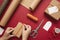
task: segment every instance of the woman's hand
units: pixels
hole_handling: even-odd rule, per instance
[[[10,34],[14,29],[12,27],[8,27],[5,32],[3,36],[2,36],[0,40],[7,40],[12,37],[15,36]]]
[[[22,36],[22,40],[27,40],[28,37],[31,31],[31,26],[29,25],[24,25],[23,27]]]

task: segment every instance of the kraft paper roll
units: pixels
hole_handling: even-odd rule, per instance
[[[21,0],[13,0],[6,12],[0,22],[0,25],[4,27],[7,23],[10,18],[15,10],[19,4]]]
[[[15,28],[12,34],[19,38],[20,38],[20,37],[22,34],[22,28],[23,24],[19,22]]]
[[[1,6],[0,7],[0,16],[4,10],[9,2],[9,0],[4,0]]]
[[[20,38],[22,34],[22,28],[24,27],[21,27],[19,31],[16,35],[19,39]]]
[[[31,9],[29,10],[34,10],[37,6],[41,0],[34,0],[34,1],[29,8]]]
[[[29,8],[34,1],[35,0],[22,0],[20,4],[29,10],[31,9]]]

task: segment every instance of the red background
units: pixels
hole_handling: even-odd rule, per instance
[[[11,18],[8,23],[5,27],[5,29],[8,27],[15,27],[16,26],[18,22],[20,22],[28,24],[32,26],[32,30],[36,28],[38,26],[42,19],[46,19],[45,20],[38,32],[38,34],[36,38],[35,39],[31,37],[28,38],[28,40],[60,40],[60,35],[55,35],[53,29],[55,27],[56,27],[60,28],[60,21],[56,21],[51,18],[44,13],[44,11],[50,2],[52,0],[42,0],[40,4],[38,6],[34,12],[31,12],[23,6],[21,5],[19,5]],[[48,21],[51,21],[53,23],[51,28],[50,28],[48,32],[43,29],[44,24]],[[39,21],[38,19],[38,22],[35,22],[31,20],[28,18],[27,19],[27,15],[26,17],[27,13],[33,13],[31,14],[37,17],[38,17]],[[7,6],[3,13],[3,15],[0,16],[0,20],[2,18],[6,10],[7,10],[8,6]],[[17,39],[19,38],[14,37],[14,38],[9,39],[12,40],[21,40],[21,38]],[[2,4],[3,0],[0,0],[0,6]],[[9,5],[11,3],[7,4]]]

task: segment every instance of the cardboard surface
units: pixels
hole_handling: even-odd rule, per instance
[[[14,13],[14,14],[11,18],[8,23],[5,27],[5,28],[10,27],[14,27],[12,28],[17,27],[15,26],[19,23],[17,22],[20,22],[31,25],[32,26],[32,30],[34,30],[40,23],[42,19],[45,19],[41,27],[38,31],[38,34],[36,38],[35,39],[31,37],[28,38],[28,40],[60,40],[60,35],[59,35],[56,37],[54,37],[53,28],[56,27],[60,28],[60,19],[59,21],[55,21],[50,18],[49,17],[49,16],[44,15],[44,11],[50,2],[52,0],[44,0],[39,4],[38,8],[31,14],[33,15],[37,17],[38,17],[39,21],[38,19],[38,22],[35,22],[31,20],[28,18],[27,17],[27,13],[32,13],[30,11],[23,6],[21,5],[19,5]],[[51,21],[53,23],[51,28],[50,28],[48,32],[46,32],[43,28],[44,24],[48,21]],[[14,38],[9,39],[11,40],[23,40],[20,38],[18,39],[14,37]],[[0,0],[0,3],[3,3],[1,1],[3,0]],[[2,17],[3,17],[1,14],[0,20],[1,18]],[[7,6],[6,10],[8,8]],[[3,11],[5,12],[7,10]],[[3,14],[4,14],[4,13],[3,13]]]
[[[60,14],[59,16],[60,12],[60,2],[56,0],[52,0],[51,2],[45,11],[48,15],[49,15],[54,19],[59,20],[60,18]],[[55,6],[57,7],[59,11],[53,14],[49,14],[48,8],[52,7]]]

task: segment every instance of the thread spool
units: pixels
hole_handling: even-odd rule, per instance
[[[38,21],[38,18],[28,13],[27,16],[29,18],[35,21]]]

